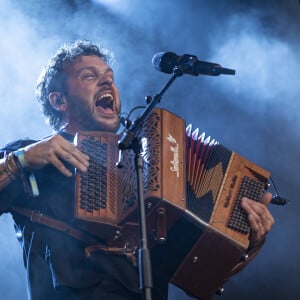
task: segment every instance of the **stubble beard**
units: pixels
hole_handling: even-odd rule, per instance
[[[112,118],[114,119],[107,118],[100,116],[94,111],[91,108],[87,107],[81,107],[77,112],[79,116],[78,120],[80,120],[79,125],[80,129],[84,131],[102,131],[115,132],[119,129],[120,123],[119,118]]]

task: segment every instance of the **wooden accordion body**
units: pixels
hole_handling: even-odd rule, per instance
[[[258,202],[268,182],[269,172],[252,163],[246,159],[198,133],[198,129],[193,131],[189,125],[186,131],[185,120],[163,109],[155,109],[145,122],[140,133],[144,166],[144,184],[148,239],[154,260],[166,261],[166,269],[171,282],[180,287],[189,294],[202,300],[211,299],[228,276],[233,267],[237,264],[248,247],[250,230],[245,212],[240,207],[241,197],[246,196]],[[137,215],[136,178],[133,153],[124,150],[123,165],[122,169],[116,166],[119,154],[117,142],[121,136],[104,132],[80,132],[76,138],[78,147],[90,156],[90,167],[86,174],[76,173],[75,206],[75,219],[76,225],[105,240],[112,246],[137,249],[139,245]]]

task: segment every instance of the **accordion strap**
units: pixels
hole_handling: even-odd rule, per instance
[[[18,207],[14,206],[11,210],[28,218],[30,222],[40,224],[48,227],[65,233],[76,239],[81,241],[89,245],[95,244],[99,244],[99,240],[97,240],[93,238],[81,231],[75,228],[64,222],[48,216],[39,211],[26,208],[22,207]]]
[[[125,255],[128,260],[136,267],[135,249],[131,249],[114,247],[109,247],[101,243],[87,234],[75,228],[64,222],[58,220],[54,218],[48,216],[39,211],[26,208],[22,207],[12,207],[12,211],[17,213],[28,218],[30,222],[40,224],[59,231],[63,232],[76,239],[89,245],[91,245],[85,248],[85,253],[86,257],[90,257],[94,254],[98,252],[108,255]]]
[[[64,222],[58,220],[54,218],[48,216],[39,211],[26,208],[22,207],[17,207],[12,207],[12,211],[17,213],[28,218],[30,222],[40,224],[59,231],[63,232],[76,239],[89,245],[91,245],[85,248],[85,253],[86,257],[90,257],[98,252],[108,255],[125,255],[130,262],[136,267],[135,249],[122,248],[114,247],[109,247],[101,243],[97,240],[93,238],[81,231],[75,228]]]

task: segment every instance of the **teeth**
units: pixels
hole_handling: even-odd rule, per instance
[[[101,100],[105,98],[108,98],[112,100],[113,98],[111,94],[109,93],[105,93],[107,94],[103,94],[100,98],[99,100]]]
[[[101,96],[98,100],[97,100],[95,104],[97,105],[95,106],[100,106],[104,108],[109,108],[113,109],[113,97],[111,93],[106,93],[102,95]]]

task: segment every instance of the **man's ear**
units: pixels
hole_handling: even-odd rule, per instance
[[[64,111],[67,109],[67,105],[65,97],[63,96],[61,92],[51,92],[49,95],[49,101],[51,105],[55,110],[63,112]]]

